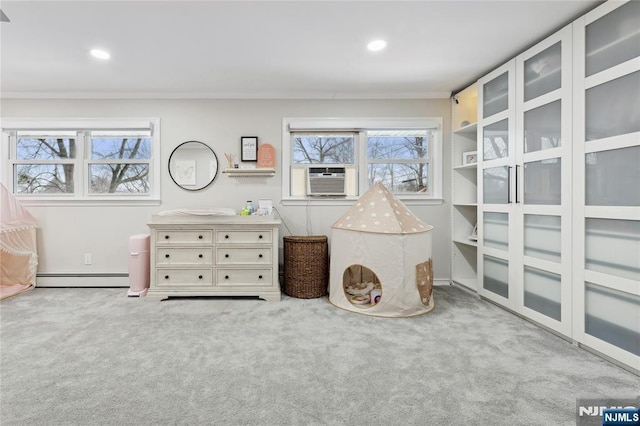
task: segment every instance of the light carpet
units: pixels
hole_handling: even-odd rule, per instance
[[[286,297],[281,302],[228,298],[176,298],[156,303],[126,296],[126,288],[40,288],[0,302],[0,424],[17,425],[463,425],[575,425],[576,398],[634,398],[640,393],[638,377],[455,286],[435,287],[436,310],[424,316],[400,319],[378,318],[336,309],[326,298],[304,300]]]

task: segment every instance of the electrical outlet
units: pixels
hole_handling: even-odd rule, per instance
[[[92,263],[92,257],[91,253],[85,253],[84,256],[84,261],[85,265],[91,265]]]

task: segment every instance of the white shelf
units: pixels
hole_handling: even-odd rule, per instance
[[[477,163],[470,163],[472,164],[467,164],[454,167],[455,170],[468,169],[477,169]]]
[[[473,240],[467,237],[466,239],[462,238],[453,238],[453,242],[455,243],[467,245],[475,247],[477,247],[477,240]]]
[[[275,175],[275,169],[271,168],[239,168],[237,169],[225,169],[222,173],[226,174],[232,177],[271,177]]]
[[[476,137],[477,127],[477,123],[475,122],[469,124],[454,131],[454,134],[463,135],[473,135],[474,139]]]

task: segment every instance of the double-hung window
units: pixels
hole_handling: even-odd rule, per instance
[[[433,193],[433,173],[430,173],[432,159],[430,153],[431,147],[436,139],[436,129],[412,129],[408,130],[371,130],[366,132],[367,160],[367,181],[368,187],[380,181],[395,194],[406,194]]]
[[[411,118],[381,119],[302,119],[292,118],[283,120],[283,163],[288,169],[283,176],[283,200],[307,200],[320,199],[329,201],[356,198],[364,193],[371,186],[380,182],[401,198],[407,200],[441,201],[442,195],[442,118],[415,119]],[[323,188],[329,187],[336,192],[332,198],[330,191],[314,190],[313,182],[328,182]],[[345,184],[342,192],[340,184]],[[344,180],[334,184],[339,179]]]
[[[159,199],[159,119],[137,120],[116,119],[112,120],[18,120],[4,120],[2,155],[9,160],[7,169],[2,171],[3,179],[14,194],[24,200],[71,201],[86,200],[105,201],[109,200],[148,201]]]

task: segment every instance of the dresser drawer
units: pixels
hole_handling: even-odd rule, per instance
[[[272,286],[272,268],[250,269],[230,269],[222,268],[216,270],[217,286]]]
[[[225,264],[272,264],[272,254],[271,247],[257,248],[238,248],[230,246],[220,246],[216,248],[216,264],[220,265]]]
[[[209,287],[213,285],[212,276],[212,268],[183,269],[160,268],[156,270],[156,286],[159,287],[184,286],[207,286]]]
[[[178,248],[162,247],[157,249],[156,254],[156,265],[160,266],[165,265],[212,265],[212,248],[207,247],[197,248]]]
[[[229,231],[221,230],[216,230],[216,243],[220,244],[233,243],[251,244],[260,243],[272,243],[272,231],[270,230],[259,231],[255,230],[240,231],[234,230]]]
[[[156,245],[193,244],[212,244],[212,230],[156,230]]]

